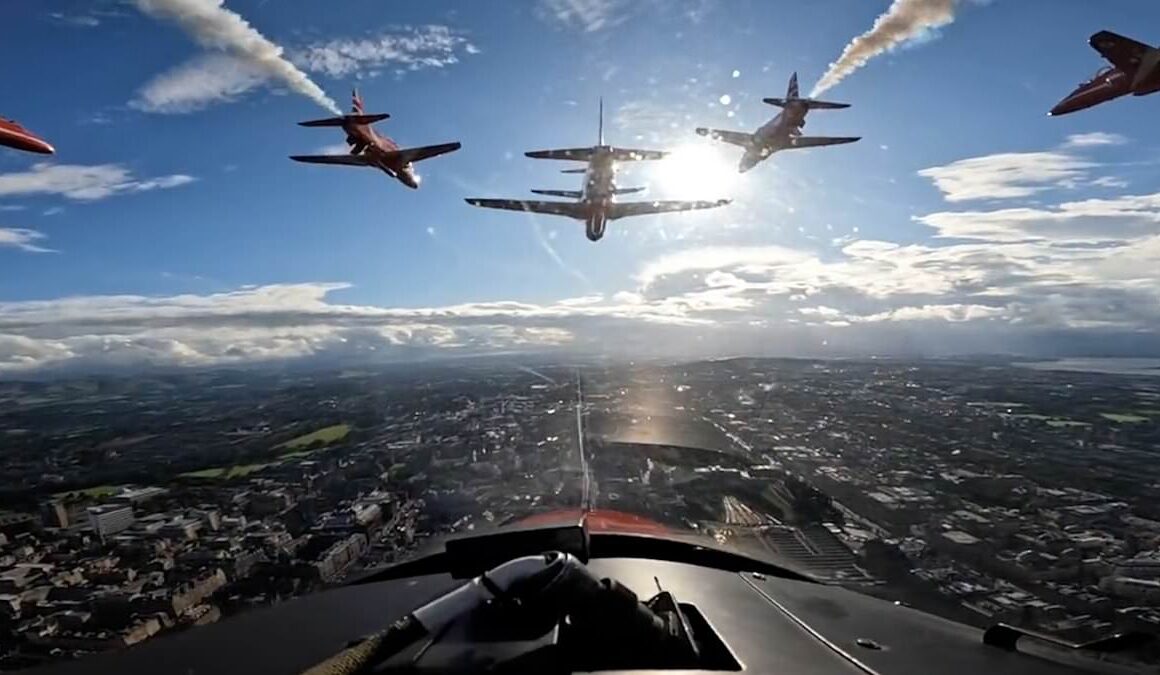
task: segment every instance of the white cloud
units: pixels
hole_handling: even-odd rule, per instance
[[[0,248],[10,247],[29,252],[39,253],[52,252],[52,250],[39,246],[35,242],[45,239],[47,235],[35,230],[20,228],[6,228],[0,227]]]
[[[1026,153],[1003,153],[960,160],[947,165],[920,170],[917,174],[932,180],[949,202],[994,199],[1007,199],[1031,196],[1051,189],[1072,187],[1078,184],[1096,164],[1063,152],[1030,152]]]
[[[310,45],[294,52],[292,59],[296,65],[312,72],[321,72],[333,77],[346,77],[354,73],[373,72],[383,68],[414,71],[430,68],[441,68],[458,63],[460,54],[476,54],[481,51],[464,36],[446,26],[438,25],[397,28],[377,36],[359,39],[343,38]]]
[[[803,252],[776,246],[747,247],[743,246],[721,246],[689,249],[662,256],[645,264],[635,277],[643,286],[648,287],[666,275],[674,275],[684,273],[736,267],[782,265],[802,262],[809,257]]]
[[[138,110],[155,113],[187,113],[203,109],[211,105],[231,101],[267,82],[268,76],[261,70],[246,61],[224,54],[206,54],[194,58],[189,61],[159,75],[142,87],[129,105]]]
[[[1063,147],[1074,148],[1113,145],[1123,145],[1129,140],[1124,136],[1119,134],[1103,132],[1093,132],[1089,133],[1068,135]]]
[[[541,16],[567,27],[577,28],[586,32],[593,32],[620,25],[627,17],[632,4],[626,0],[540,0],[538,10]]]
[[[1051,207],[1024,207],[985,211],[939,212],[917,217],[917,221],[935,228],[939,237],[974,239],[992,241],[1052,241],[1060,243],[1088,243],[1135,240],[1150,237],[1160,232],[1160,192],[1148,195],[1126,195],[1110,198],[1067,202]]]
[[[194,177],[179,174],[143,179],[135,177],[130,170],[120,165],[110,164],[89,166],[37,163],[29,171],[4,174],[0,174],[0,197],[20,196],[38,194],[56,194],[75,200],[88,201],[103,199],[114,195],[177,187],[194,181]]]
[[[99,26],[101,22],[96,16],[85,14],[66,14],[59,12],[51,12],[50,17],[59,22],[72,26],[84,28],[91,28]]]
[[[335,297],[347,284],[310,283],[248,287],[212,295],[72,297],[55,300],[0,303],[0,371],[72,366],[209,365],[301,358],[371,360],[524,349],[570,349],[603,353],[698,355],[721,353],[819,354],[841,349],[856,353],[948,353],[991,350],[1042,353],[1057,336],[1155,335],[1160,328],[1160,233],[1106,246],[1064,245],[1054,241],[985,242],[930,246],[858,239],[826,255],[772,246],[700,247],[667,253],[642,264],[631,287],[543,303],[511,301],[479,302],[428,308],[403,308],[341,303]],[[1153,198],[1140,197],[1109,204],[1091,200],[1070,208],[1093,214],[1152,207]]]
[[[1091,181],[1091,185],[1099,187],[1112,188],[1124,188],[1129,185],[1128,181],[1122,178],[1111,176],[1102,176]]]

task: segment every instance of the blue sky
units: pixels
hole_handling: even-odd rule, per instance
[[[790,72],[798,71],[806,89],[890,3],[865,0],[543,0],[409,3],[228,0],[225,7],[243,17],[344,109],[356,84],[371,110],[393,115],[378,128],[407,146],[462,140],[462,151],[419,164],[424,186],[412,192],[375,171],[298,165],[285,157],[342,142],[333,130],[299,128],[294,122],[327,115],[319,105],[197,39],[176,22],[140,11],[153,0],[8,0],[0,41],[3,110],[57,146],[51,159],[0,149],[0,373],[85,365],[203,365],[313,356],[387,356],[545,347],[664,355],[1123,351],[1154,351],[1160,318],[1160,197],[1154,117],[1160,98],[1128,98],[1058,119],[1045,111],[1104,63],[1085,43],[1090,33],[1106,28],[1157,44],[1160,6],[1146,0],[1000,0],[959,3],[955,20],[873,60],[824,95],[854,107],[811,114],[805,133],[864,136],[854,145],[780,154],[743,177],[735,173],[738,151],[694,136],[696,125],[753,130],[776,112],[759,99],[783,94]],[[734,197],[725,210],[619,220],[600,243],[587,242],[577,221],[472,209],[466,196],[521,197],[531,188],[575,189],[578,177],[558,174],[561,164],[524,159],[524,150],[592,144],[599,96],[606,98],[606,135],[613,144],[675,149],[674,161],[623,168],[622,185],[643,184],[657,198]]]

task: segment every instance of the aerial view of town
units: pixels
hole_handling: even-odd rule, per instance
[[[1080,640],[1120,630],[1160,631],[1160,378],[1150,372],[1104,373],[1042,368],[998,359],[950,361],[728,359],[687,363],[557,363],[497,359],[336,371],[191,371],[0,382],[0,668],[14,669],[123,648],[357,578],[454,536],[502,527],[536,515],[582,507],[635,514],[667,528],[869,593],[978,626],[1007,622]]]

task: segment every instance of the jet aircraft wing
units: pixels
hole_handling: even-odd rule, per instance
[[[862,137],[822,137],[800,136],[794,136],[789,139],[789,143],[786,149],[796,149],[834,145],[852,143],[858,141]]]
[[[557,149],[533,151],[526,152],[525,155],[530,158],[581,161],[586,162],[590,160],[595,153],[595,148],[570,148],[568,149]]]
[[[461,143],[457,142],[443,144],[403,149],[383,154],[388,158],[398,158],[405,162],[417,162],[429,158],[448,153],[453,152],[461,148]]]
[[[1150,46],[1109,31],[1101,31],[1091,36],[1089,44],[1114,66],[1129,73],[1136,70],[1145,54],[1151,50]]]
[[[480,207],[563,216],[581,220],[587,219],[588,209],[584,204],[573,202],[541,201],[531,200],[491,199],[469,198],[465,200],[468,204]]]
[[[753,139],[752,135],[748,133],[717,129],[697,128],[696,133],[702,136],[707,136],[715,140],[743,147],[747,147],[751,145]]]
[[[627,217],[670,212],[705,209],[720,207],[728,204],[733,200],[727,199],[717,200],[689,201],[661,201],[614,203],[608,207],[607,215],[609,219],[613,220]]]
[[[527,157],[539,159],[548,159],[578,161],[589,162],[600,151],[604,151],[615,161],[628,161],[659,160],[665,158],[669,153],[663,151],[608,147],[599,147],[559,149],[532,151],[524,153]]]
[[[363,167],[370,166],[366,157],[362,155],[294,155],[289,158],[297,162],[333,165],[358,166]]]
[[[614,148],[609,151],[612,157],[616,161],[633,161],[662,160],[670,154],[664,151],[623,148]]]
[[[370,124],[387,119],[391,116],[385,113],[379,114],[350,114],[340,117],[327,118],[300,122],[298,124],[305,127],[340,127],[347,123],[358,124]]]

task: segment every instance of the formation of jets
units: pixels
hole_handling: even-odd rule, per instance
[[[609,221],[632,216],[714,208],[730,204],[730,199],[690,201],[677,200],[618,202],[617,196],[641,192],[643,187],[619,188],[615,182],[618,162],[660,160],[669,155],[665,151],[622,148],[605,144],[603,129],[603,104],[601,100],[598,142],[596,146],[526,152],[527,157],[587,163],[585,168],[564,169],[563,173],[585,175],[581,190],[532,189],[535,194],[571,199],[575,201],[469,198],[466,203],[480,207],[562,216],[585,222],[587,238],[595,242],[603,237]],[[421,181],[413,166],[416,162],[461,149],[461,144],[456,142],[402,149],[392,139],[376,132],[372,124],[390,118],[387,113],[367,113],[357,89],[352,94],[352,112],[343,116],[300,122],[305,127],[334,127],[343,129],[349,150],[347,154],[291,155],[291,160],[307,163],[375,168],[415,190]],[[1055,116],[1072,113],[1130,94],[1140,96],[1160,91],[1160,49],[1108,31],[1093,34],[1088,43],[1111,64],[1059,102],[1048,114]],[[861,139],[855,136],[807,136],[802,133],[809,110],[846,109],[850,105],[801,97],[796,72],[790,78],[785,98],[763,98],[763,102],[783,109],[775,117],[751,133],[699,127],[695,133],[744,148],[738,172],[745,173],[778,151],[852,143]],[[0,145],[27,152],[54,154],[53,146],[14,121],[0,118]]]

